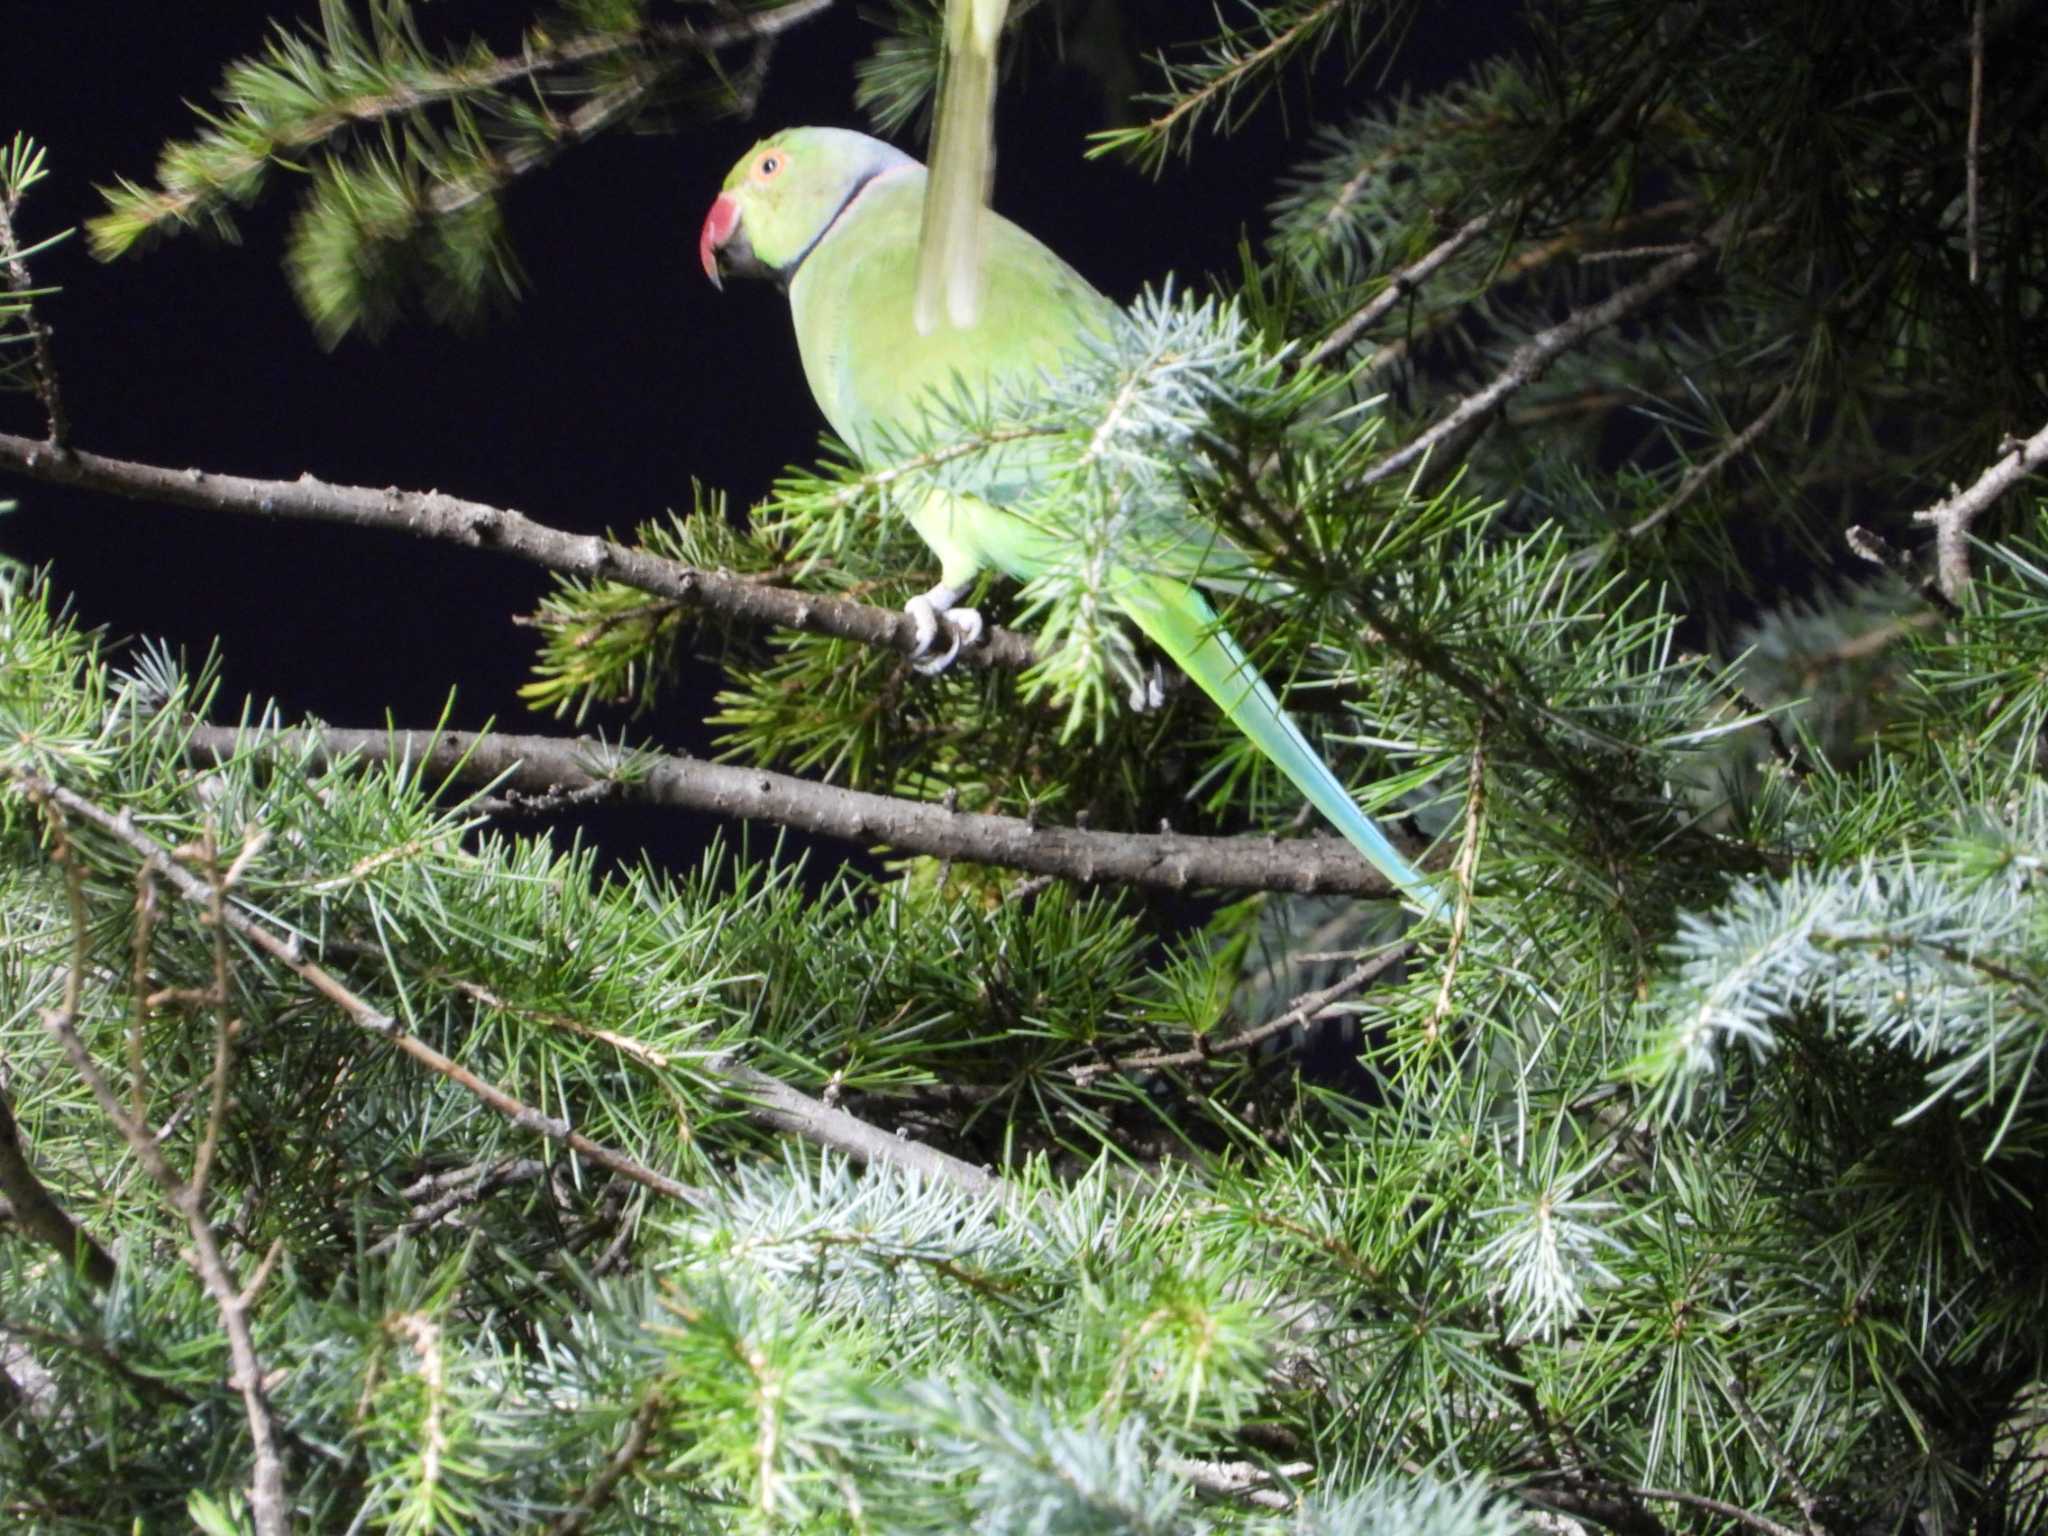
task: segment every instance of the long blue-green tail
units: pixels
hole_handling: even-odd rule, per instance
[[[1176,662],[1355,848],[1427,916],[1441,918],[1449,914],[1444,898],[1356,805],[1347,790],[1312,747],[1220,623],[1206,599],[1196,589],[1173,577],[1131,574],[1117,592],[1121,607],[1138,627]]]

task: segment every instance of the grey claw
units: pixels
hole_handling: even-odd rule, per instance
[[[931,649],[937,638],[939,623],[936,611],[928,598],[920,596],[909,599],[904,608],[914,625],[914,645],[910,654],[913,660],[925,656]]]
[[[960,636],[947,624],[946,629],[950,642],[944,651],[936,655],[921,656],[912,660],[913,669],[926,676],[936,675],[948,669],[957,657],[960,647]]]
[[[1164,706],[1166,699],[1163,670],[1156,661],[1147,675],[1132,684],[1129,696],[1129,706],[1135,713],[1148,713],[1156,711]]]
[[[913,668],[924,675],[936,675],[950,667],[963,647],[978,643],[985,632],[985,623],[977,610],[964,607],[948,607],[941,613],[928,595],[910,599],[905,608],[914,622],[916,643],[911,655]],[[936,655],[929,654],[942,628],[948,641],[945,651]]]

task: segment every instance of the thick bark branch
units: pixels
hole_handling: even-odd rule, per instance
[[[772,822],[839,839],[972,863],[998,865],[1082,881],[1174,890],[1202,888],[1377,896],[1393,895],[1388,881],[1342,841],[1326,836],[1283,842],[1258,837],[1218,838],[1169,833],[1125,834],[1035,825],[1022,818],[962,812],[941,805],[840,788],[770,771],[642,752],[585,739],[329,728],[272,732],[201,726],[191,734],[190,754],[208,767],[235,753],[261,749],[293,758],[309,750],[317,763],[352,757],[371,763],[403,759],[452,782],[533,796],[669,807]]]
[[[37,440],[0,433],[0,471],[34,480],[164,504],[254,516],[378,529],[504,554],[563,574],[613,581],[687,604],[719,617],[822,634],[910,654],[916,649],[916,628],[906,614],[831,596],[796,592],[729,573],[696,569],[593,535],[573,534],[541,524],[518,512],[440,493],[330,484],[302,474],[297,480],[266,480],[148,464],[52,447]],[[1026,636],[993,628],[983,641],[960,652],[960,664],[1021,669],[1034,659]]]

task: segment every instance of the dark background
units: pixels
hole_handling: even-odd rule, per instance
[[[295,189],[283,175],[231,245],[188,235],[103,266],[78,237],[34,263],[37,282],[64,290],[45,302],[77,448],[156,463],[231,473],[449,491],[574,530],[620,532],[690,501],[692,476],[747,506],[785,464],[813,455],[820,423],[800,375],[783,300],[765,284],[735,284],[720,298],[697,268],[697,230],[726,170],[757,136],[794,121],[862,125],[852,103],[853,65],[878,35],[849,3],[786,36],[755,119],[606,137],[513,188],[506,210],[528,281],[520,307],[473,334],[418,323],[324,352],[296,308],[279,259]],[[229,710],[247,695],[340,724],[430,725],[455,689],[451,724],[542,728],[518,703],[533,637],[511,623],[546,591],[545,573],[512,561],[389,535],[198,513],[0,480],[19,510],[0,519],[0,551],[52,569],[79,618],[121,637],[157,636],[196,661],[219,641]],[[1451,7],[1445,22],[1410,39],[1393,77],[1346,80],[1327,64],[1308,90],[1263,108],[1245,131],[1152,178],[1122,162],[1084,159],[1085,134],[1107,124],[1101,83],[1039,48],[1007,85],[1000,113],[997,203],[1120,301],[1172,270],[1184,281],[1236,272],[1240,239],[1264,235],[1266,206],[1311,116],[1361,110],[1386,92],[1440,85],[1495,40],[1473,7]],[[24,130],[45,147],[51,174],[23,206],[18,234],[28,244],[99,211],[94,183],[150,179],[161,143],[191,134],[227,60],[259,50],[271,20],[311,20],[312,0],[165,6],[34,2],[10,7],[0,74],[0,136]],[[632,733],[699,750],[716,678],[708,669]],[[436,4],[420,11],[430,35],[465,36],[473,24],[501,51],[515,46],[526,7]],[[1195,37],[1212,20],[1206,6],[1136,4],[1133,24]],[[0,396],[0,429],[41,436],[42,419],[30,396]]]

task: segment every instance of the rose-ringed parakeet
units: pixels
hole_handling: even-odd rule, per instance
[[[838,128],[795,128],[761,141],[731,171],[702,228],[699,257],[714,284],[726,270],[774,277],[788,290],[803,369],[830,426],[867,462],[882,459],[888,438],[916,430],[936,396],[1027,387],[1115,329],[1117,309],[1045,245],[1009,221],[981,209],[981,303],[975,324],[919,328],[913,310],[927,172],[916,160],[879,140]],[[1243,552],[1190,519],[1119,561],[1104,587],[1115,606],[1185,672],[1366,858],[1427,913],[1442,913],[1442,899],[1365,814],[1284,711],[1221,624],[1196,583],[1231,591],[1256,590],[1256,574]],[[1024,581],[1055,566],[1075,535],[1039,508],[1022,509],[1015,462],[914,493],[907,515],[940,562],[940,583],[908,603],[924,656],[947,628],[950,644],[920,667],[936,671],[983,631],[979,614],[956,605],[985,566]]]

